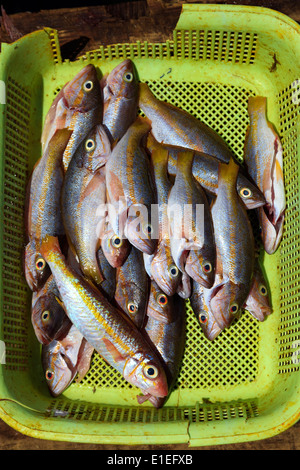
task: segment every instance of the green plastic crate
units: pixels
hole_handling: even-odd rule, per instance
[[[299,25],[283,14],[264,8],[227,5],[203,5],[187,4],[183,9],[172,40],[159,44],[141,42],[103,47],[86,54],[74,62],[62,61],[56,31],[48,28],[27,35],[11,45],[3,44],[0,59],[0,79],[4,81],[6,89],[6,104],[1,104],[0,125],[0,186],[2,223],[0,227],[1,259],[0,339],[6,346],[6,363],[0,366],[0,417],[11,426],[24,434],[44,439],[110,444],[161,444],[188,443],[192,446],[213,445],[262,439],[278,434],[294,424],[299,419],[300,389],[299,359],[300,343],[299,293],[300,251],[299,199],[299,160],[300,40]],[[34,335],[30,318],[30,294],[23,277],[21,257],[24,244],[23,229],[25,189],[32,167],[40,155],[40,136],[45,116],[56,93],[70,79],[87,63],[94,63],[104,75],[125,58],[133,59],[141,81],[147,81],[155,95],[188,111],[215,129],[228,143],[238,158],[242,159],[245,134],[248,123],[247,102],[249,95],[267,95],[269,119],[276,125],[283,144],[287,207],[284,235],[280,248],[273,256],[261,255],[270,286],[274,313],[263,323],[256,322],[246,311],[239,320],[212,343],[205,339],[188,306],[186,351],[174,390],[165,406],[158,410],[147,404],[138,405],[136,399],[139,390],[130,385],[95,353],[90,370],[81,383],[71,385],[62,396],[55,399],[50,396],[41,367],[40,346]]]

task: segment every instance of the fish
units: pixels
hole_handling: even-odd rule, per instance
[[[282,239],[285,215],[286,203],[283,170],[283,151],[280,139],[274,127],[267,117],[267,97],[258,96],[256,97],[249,97],[248,104],[248,110],[250,122],[246,132],[244,148],[244,159],[247,170],[253,180],[264,195],[266,204],[258,209],[259,219],[261,230],[261,237],[265,251],[269,254],[273,254],[277,249]]]
[[[272,312],[271,300],[270,295],[270,290],[268,289],[267,282],[263,274],[262,270],[258,261],[256,261],[253,274],[252,285],[249,294],[245,303],[244,308],[255,318],[259,321],[264,321]]]
[[[217,256],[215,282],[205,299],[221,329],[226,328],[231,324],[238,314],[248,296],[250,290],[254,268],[255,255],[254,238],[251,224],[249,220],[246,208],[237,195],[236,182],[239,166],[233,160],[226,164],[220,164],[219,175],[219,185],[218,194],[212,206],[211,211],[213,221]]]
[[[187,150],[181,153],[177,161],[177,171],[175,181],[170,191],[168,200],[169,228],[171,247],[171,253],[176,265],[181,272],[185,272],[192,278],[206,287],[211,287],[214,281],[214,277],[216,257],[216,253],[213,224],[209,205],[204,191],[192,174],[193,151]],[[193,264],[196,258],[198,269],[194,269]],[[192,250],[194,253],[190,254]]]
[[[27,189],[27,202],[25,218],[25,227],[27,242],[24,253],[24,265],[25,277],[28,285],[32,291],[37,291],[44,285],[50,274],[50,270],[42,256],[39,249],[41,239],[47,235],[64,236],[65,234],[60,204],[60,198],[63,181],[62,158],[64,151],[73,131],[66,129],[56,130],[45,151],[34,167]]]
[[[116,286],[116,270],[107,260],[100,246],[97,251],[96,256],[101,275],[103,279],[100,285],[101,290],[106,294],[107,298],[111,300],[114,298]]]
[[[207,193],[216,196],[218,191],[218,173],[219,161],[210,155],[199,152],[195,152],[193,161],[192,172],[194,177]],[[237,190],[238,194],[248,210],[254,209],[263,206],[266,202],[264,195],[251,180],[245,169],[241,165],[240,167],[237,179]],[[168,173],[173,176],[176,176],[178,155],[184,148],[168,145],[163,145],[169,151],[168,166]],[[147,141],[147,147],[149,144],[151,134],[150,134]]]
[[[75,151],[85,137],[94,126],[101,123],[103,116],[103,95],[97,75],[97,71],[94,65],[88,64],[76,74],[74,78],[65,84],[55,99],[46,116],[43,128],[42,136],[41,140],[43,149],[47,147],[47,143],[56,129],[68,128],[73,131],[71,138],[65,151],[63,157],[63,168],[65,173]]]
[[[42,345],[42,364],[45,378],[50,392],[52,396],[56,397],[62,394],[70,385],[78,374],[77,381],[81,381],[90,368],[91,358],[95,348],[88,344],[86,340],[74,325],[72,325],[67,335],[59,341],[55,340],[46,345]]]
[[[118,236],[114,231],[111,225],[108,220],[105,220],[105,224],[101,233],[101,248],[105,257],[109,263],[112,267],[117,268],[123,265],[129,254],[131,249],[131,245],[127,238]]]
[[[182,274],[177,267],[172,257],[169,233],[168,214],[168,198],[173,184],[169,180],[167,172],[168,160],[168,150],[156,142],[152,142],[151,159],[154,175],[154,182],[156,190],[158,209],[158,243],[155,251],[152,257],[150,270],[153,278],[164,293],[170,296],[175,294],[180,283]]]
[[[173,321],[175,316],[176,316],[174,300],[173,296],[168,296],[158,285],[154,279],[151,279],[150,284],[150,290],[149,297],[147,305],[147,311],[146,315],[159,321],[163,323],[169,323]]]
[[[161,143],[168,144],[190,149],[210,155],[222,162],[228,163],[233,154],[227,144],[214,130],[187,112],[171,104],[158,99],[154,95],[146,83],[141,82],[139,86],[139,106],[150,121],[152,126],[151,131],[156,140]]]
[[[65,312],[60,301],[60,295],[52,274],[51,274],[43,287],[38,292],[34,292],[32,296],[32,300],[31,319],[35,334],[39,342],[43,344],[48,344],[55,340],[59,340],[66,336],[72,324]]]
[[[116,142],[122,138],[130,126],[136,119],[138,111],[138,99],[139,87],[133,63],[130,59],[126,59],[115,67],[102,82],[103,86],[103,124],[110,138],[111,142]]]
[[[111,155],[106,165],[106,178],[108,209],[108,218],[114,232],[120,238],[126,237],[132,245],[144,252],[152,255],[158,242],[153,233],[154,229],[151,224],[151,207],[156,201],[155,193],[150,172],[150,164],[148,156],[142,145],[142,139],[150,131],[150,126],[149,121],[139,116],[130,127],[122,138],[113,148]]]
[[[67,237],[70,245],[78,257],[81,269],[85,276],[97,285],[101,283],[103,279],[99,267],[96,254],[101,244],[101,232],[104,225],[106,213],[106,199],[105,164],[110,155],[111,149],[110,142],[102,125],[99,125],[92,129],[77,149],[68,167],[64,180],[61,197],[63,213],[63,221]]]
[[[205,301],[204,292],[204,287],[200,284],[194,281],[192,283],[192,292],[190,298],[190,304],[196,319],[200,326],[205,336],[208,340],[212,341],[220,334],[222,330],[217,323],[211,310]]]
[[[88,342],[107,362],[123,375],[128,382],[140,388],[143,393],[148,393],[152,395],[162,397],[168,395],[168,388],[166,376],[160,359],[143,337],[138,329],[126,314],[112,305],[100,291],[90,282],[76,273],[67,265],[66,260],[61,251],[57,237],[46,237],[41,245],[42,253],[50,267],[58,287],[65,310],[72,322]]]
[[[116,277],[116,286],[114,299],[118,307],[128,315],[136,326],[140,329],[144,322],[149,294],[149,279],[144,266],[143,253],[133,246],[127,258],[121,267],[117,268]]]
[[[180,297],[184,299],[188,299],[190,297],[192,290],[191,279],[189,275],[185,272],[183,272],[181,278],[181,280],[176,292]]]
[[[154,318],[153,316],[147,316],[147,320],[144,329],[147,338],[155,347],[161,356],[164,363],[168,381],[169,395],[173,389],[180,370],[185,348],[186,324],[185,305],[184,301],[175,295],[170,299],[174,300],[172,309],[176,309],[176,314],[173,315],[174,321],[170,323],[166,323]],[[143,396],[137,397],[140,404],[148,400],[155,408],[161,408],[169,397],[155,397],[148,393]]]

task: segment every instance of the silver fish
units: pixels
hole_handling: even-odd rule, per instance
[[[151,347],[145,340],[138,329],[125,313],[111,305],[107,298],[88,281],[69,268],[59,246],[57,238],[49,237],[42,242],[42,253],[51,269],[60,293],[65,310],[72,322],[95,350],[111,365],[123,375],[126,380],[140,388],[142,392],[161,397],[166,396],[168,392],[168,387],[163,365]]]
[[[62,196],[63,220],[69,242],[79,259],[79,263],[84,274],[86,276],[96,284],[100,284],[102,278],[97,260],[96,254],[101,242],[100,241],[101,233],[105,218],[106,210],[106,203],[105,164],[110,155],[110,143],[103,126],[99,125],[90,132],[79,146],[74,155],[69,165],[66,173],[62,190]]]
[[[278,247],[282,238],[286,204],[283,171],[283,152],[282,145],[273,125],[268,121],[267,114],[267,99],[264,97],[250,97],[248,103],[248,109],[250,120],[250,124],[247,130],[245,141],[244,158],[248,172],[264,195],[267,203],[262,207],[258,209],[261,229],[261,234],[264,247],[268,254],[274,253]]]
[[[52,395],[56,397],[63,393],[66,388],[73,382],[77,374],[79,374],[78,381],[82,380],[89,368],[91,359],[94,349],[84,338],[74,325],[72,325],[67,335],[59,341],[55,340],[42,347],[42,364],[47,384]]]

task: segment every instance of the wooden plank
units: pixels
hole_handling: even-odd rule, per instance
[[[59,30],[59,41],[62,48],[63,57],[72,60],[84,52],[98,48],[99,46],[125,42],[134,42],[141,40],[151,42],[164,42],[168,39],[172,39],[172,33],[180,15],[182,3],[229,3],[225,1],[209,0],[205,2],[197,0],[186,2],[179,0],[172,1],[168,0],[137,0],[118,4],[92,6],[77,8],[69,8],[17,13],[11,16],[14,25],[21,33],[26,34],[44,27],[49,27]],[[282,0],[243,0],[235,3],[268,7],[282,12],[290,16],[297,21],[300,21],[300,3],[296,0],[286,2]],[[1,27],[0,38],[2,42],[11,42],[3,27]]]

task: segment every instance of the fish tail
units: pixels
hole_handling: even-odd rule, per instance
[[[46,260],[46,262],[51,254],[51,253],[55,252],[61,254],[61,251],[58,238],[53,236],[47,236],[41,241],[40,251],[42,255]]]
[[[159,149],[158,147],[152,150],[151,157],[152,162],[154,165],[155,166],[159,166],[166,167],[168,162],[168,158],[169,154],[168,149],[161,146]]]
[[[137,129],[139,134],[143,135],[149,132],[152,126],[151,120],[149,118],[141,116],[138,116],[134,124]]]
[[[177,170],[181,173],[187,175],[192,175],[192,168],[194,156],[194,151],[190,150],[184,150],[181,152],[179,152],[177,162]]]
[[[147,148],[151,154],[154,150],[156,150],[160,148],[160,144],[159,143],[154,137],[152,134],[153,133],[149,133],[147,137],[147,140],[146,144]]]
[[[151,91],[149,87],[146,83],[141,82],[139,85],[139,98],[141,103],[147,105],[145,104],[149,105],[152,104],[157,101],[157,100]]]
[[[266,112],[267,104],[267,99],[266,97],[258,96],[253,96],[248,98],[248,112],[250,116],[257,112],[261,113],[261,112],[265,113]]]
[[[220,163],[219,166],[219,185],[223,183],[232,185],[234,187],[236,186],[236,182],[239,170],[239,166],[232,157],[228,164],[224,163]]]

